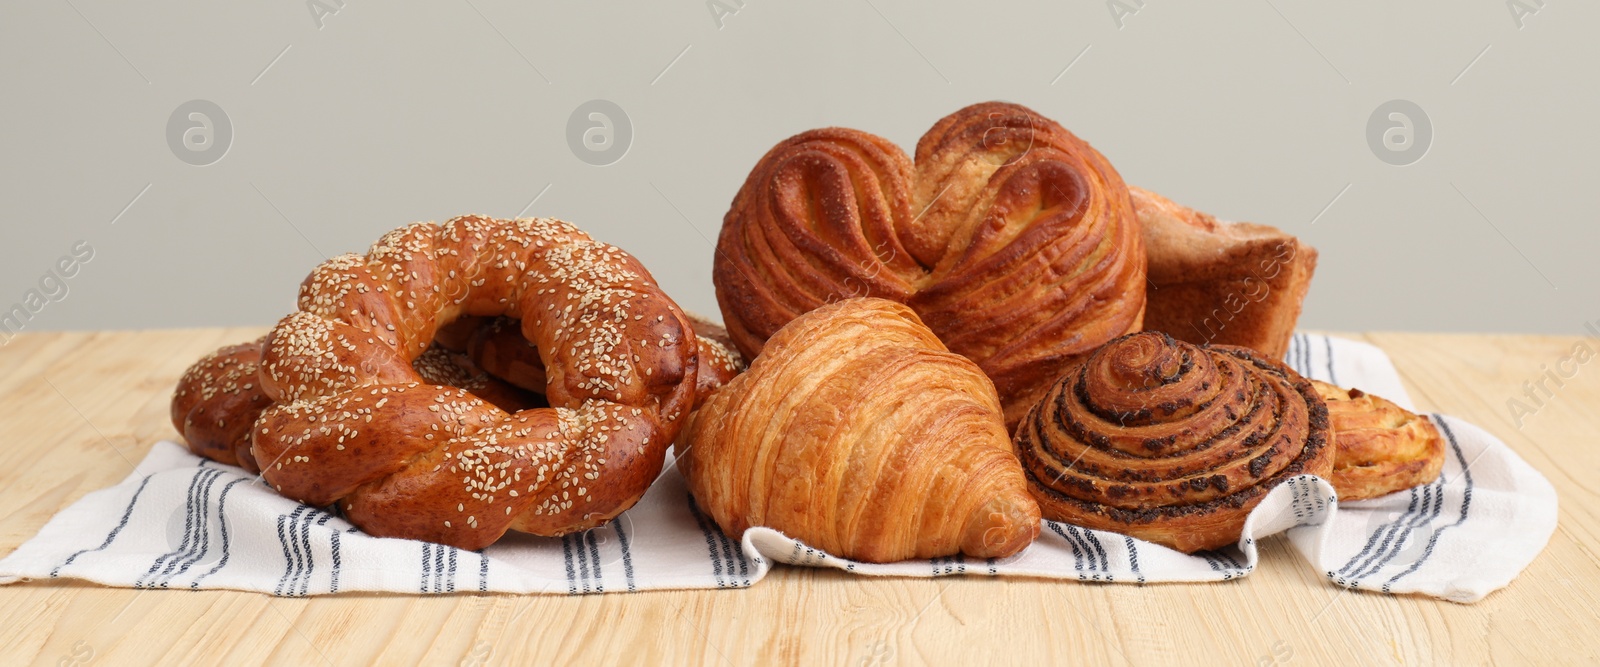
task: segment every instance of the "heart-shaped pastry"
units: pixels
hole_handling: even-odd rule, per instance
[[[746,372],[712,395],[695,415],[680,444],[679,465],[699,506],[735,539],[751,526],[767,526],[837,556],[876,563],[965,553],[980,558],[1011,556],[1029,544],[1040,531],[1039,508],[1027,490],[1022,467],[1013,453],[991,382],[970,360],[949,352],[906,306],[880,299],[851,299],[809,312],[781,329]]]
[[[908,304],[951,350],[974,360],[995,383],[1009,424],[1014,424],[1071,362],[1114,337],[1140,329],[1145,299],[1145,250],[1126,184],[1100,153],[1053,121],[1017,104],[995,102],[972,105],[940,120],[917,144],[914,162],[889,140],[857,130],[832,128],[804,132],[779,143],[760,160],[737,195],[721,229],[714,273],[718,299],[731,337],[746,358],[753,358],[772,334],[797,316],[840,298],[872,296]]]

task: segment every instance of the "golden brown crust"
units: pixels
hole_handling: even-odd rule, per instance
[[[272,402],[260,384],[257,375],[261,353],[262,339],[246,343],[226,346],[204,357],[187,370],[175,389],[170,409],[171,421],[195,454],[227,464],[240,466],[250,472],[259,472],[259,467],[250,452],[250,429],[258,417]]]
[[[1145,236],[1150,284],[1144,322],[1145,329],[1165,332],[1181,340],[1198,344],[1236,345],[1252,348],[1275,360],[1284,357],[1316,266],[1317,250],[1274,228],[1251,223],[1219,221],[1212,216],[1181,206],[1153,193],[1134,187],[1129,190]]]
[[[747,365],[745,360],[734,345],[727,331],[720,325],[689,312],[688,317],[697,336],[699,348],[697,375],[697,396],[695,406],[699,407],[712,393],[729,382],[736,376],[744,371]]]
[[[497,318],[482,326],[466,337],[465,348],[473,362],[491,375],[519,387],[541,391],[546,381],[544,368],[536,347],[522,336],[515,319]],[[686,314],[696,335],[698,349],[696,375],[697,380],[696,407],[712,392],[724,385],[744,369],[745,364],[721,326],[692,314]]]
[[[777,331],[747,371],[708,399],[681,440],[679,464],[698,503],[728,534],[737,537],[751,526],[768,526],[834,555],[873,563],[965,553],[977,557],[1004,557],[1020,551],[1039,534],[1039,515],[1010,447],[993,385],[969,359],[950,353],[906,306],[881,299],[851,299],[814,310]]]
[[[1284,366],[1243,347],[1199,347],[1157,332],[1140,332],[1109,342],[1060,379],[1028,414],[1016,433],[1016,448],[1045,517],[1090,528],[1123,533],[1186,552],[1216,548],[1238,542],[1247,515],[1274,486],[1297,474],[1328,475],[1333,463],[1327,409],[1309,382]]]
[[[1360,500],[1374,498],[1431,482],[1439,477],[1445,457],[1444,439],[1432,422],[1406,410],[1383,398],[1354,389],[1343,389],[1327,383],[1311,381],[1326,402],[1336,445],[1336,453],[1331,481],[1341,500]]]
[[[523,337],[517,320],[504,317],[465,316],[439,328],[433,345],[412,361],[412,366],[424,383],[466,389],[474,396],[510,413],[533,408],[551,407],[543,395],[547,377],[536,347]],[[171,407],[173,424],[196,454],[258,473],[260,469],[251,451],[250,427],[272,403],[257,380],[263,338],[251,343],[224,347],[192,366],[178,384]],[[742,371],[745,365],[720,326],[688,313],[688,318],[697,336],[697,403]]]
[[[719,301],[732,340],[748,359],[758,353],[769,336],[798,315],[842,298],[870,296],[908,303],[951,350],[976,361],[994,382],[1012,424],[1067,365],[1105,341],[1140,327],[1145,296],[1143,243],[1124,182],[1102,155],[1059,125],[1019,105],[993,102],[970,106],[940,120],[917,144],[915,164],[888,140],[857,130],[830,128],[801,133],[778,144],[753,169],[724,220],[713,275]]]
[[[316,506],[338,501],[351,521],[373,535],[429,540],[466,549],[482,548],[510,529],[552,536],[600,525],[631,506],[659,473],[666,447],[679,431],[695,397],[698,348],[690,322],[631,255],[595,241],[568,223],[547,219],[505,221],[469,215],[440,224],[416,223],[388,233],[364,256],[344,255],[323,263],[302,284],[298,311],[279,322],[260,348],[257,377],[261,392],[272,401],[251,429],[251,451],[266,480],[283,495]],[[543,388],[551,406],[511,413],[460,388],[428,383],[412,363],[432,345],[440,326],[464,316],[520,318],[521,335],[537,344],[549,379]],[[194,391],[181,385],[172,408],[176,416]]]
[[[271,404],[257,378],[264,338],[249,343],[227,346],[205,357],[190,367],[175,388],[170,410],[173,424],[195,454],[256,473],[260,468],[251,450],[251,426]],[[429,348],[411,364],[426,383],[467,389],[477,396],[509,412],[535,407],[548,407],[541,394],[521,389],[482,372],[465,355],[447,350],[441,343]],[[469,321],[470,326],[482,326],[485,321]]]

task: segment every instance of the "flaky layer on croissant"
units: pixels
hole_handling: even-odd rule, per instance
[[[1012,454],[993,385],[971,361],[948,351],[906,306],[880,299],[851,299],[812,311],[779,330],[745,373],[714,394],[695,415],[681,442],[680,465],[698,505],[735,538],[752,526],[771,527],[832,554],[861,561],[884,562],[964,553],[976,557],[1004,557],[1018,552],[1037,537],[1040,527],[1038,507],[1028,494],[1020,467]]]
[[[1025,418],[1016,435],[1016,448],[1045,517],[1086,527],[1123,533],[1186,552],[1222,547],[1238,540],[1248,513],[1277,484],[1300,473],[1327,477],[1333,461],[1327,408],[1310,383],[1286,367],[1243,347],[1199,347],[1156,332],[1141,332],[1112,341],[1060,379]]]
[[[1444,462],[1445,454],[1443,437],[1432,422],[1400,407],[1387,399],[1355,389],[1343,389],[1327,383],[1312,381],[1319,394],[1326,401],[1336,449],[1331,481],[1341,500],[1359,500],[1373,498],[1428,483],[1438,478]]]
[[[1014,423],[1071,361],[1116,336],[1139,329],[1145,300],[1144,247],[1127,189],[1118,173],[1100,153],[1053,121],[1019,105],[993,102],[970,106],[941,119],[917,144],[914,162],[888,140],[859,130],[832,128],[803,132],[776,145],[753,169],[723,222],[713,276],[725,323],[739,351],[752,358],[778,329],[805,312],[841,298],[872,296],[909,304],[950,349],[975,361],[995,383],[1009,423]]]

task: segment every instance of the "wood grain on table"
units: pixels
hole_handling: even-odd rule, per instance
[[[1349,591],[1332,586],[1279,536],[1262,542],[1260,568],[1242,580],[1212,584],[1110,585],[1024,579],[868,579],[830,570],[780,566],[751,589],[567,596],[461,595],[429,597],[351,594],[303,599],[224,591],[138,591],[64,581],[37,581],[0,587],[0,653],[5,663],[138,663],[317,664],[414,663],[515,664],[560,662],[750,664],[1086,663],[1095,664],[1531,663],[1592,664],[1600,660],[1600,487],[1600,364],[1583,364],[1560,388],[1517,427],[1507,399],[1529,402],[1524,387],[1569,354],[1580,339],[1569,337],[1373,333],[1347,336],[1377,344],[1391,355],[1419,408],[1463,417],[1496,434],[1552,481],[1560,498],[1559,526],[1548,547],[1512,585],[1474,605]],[[187,365],[222,344],[254,339],[261,329],[207,329],[180,331],[22,334],[0,348],[0,555],[11,552],[61,509],[89,492],[119,482],[158,439],[177,439],[167,417],[170,390]]]

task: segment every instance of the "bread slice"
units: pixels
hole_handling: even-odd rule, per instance
[[[1198,344],[1222,344],[1249,347],[1273,359],[1283,359],[1316,265],[1316,249],[1273,227],[1251,223],[1218,221],[1213,216],[1184,207],[1149,191],[1130,186],[1133,203],[1145,235],[1148,260],[1147,303],[1143,328],[1164,332],[1180,340]]]

